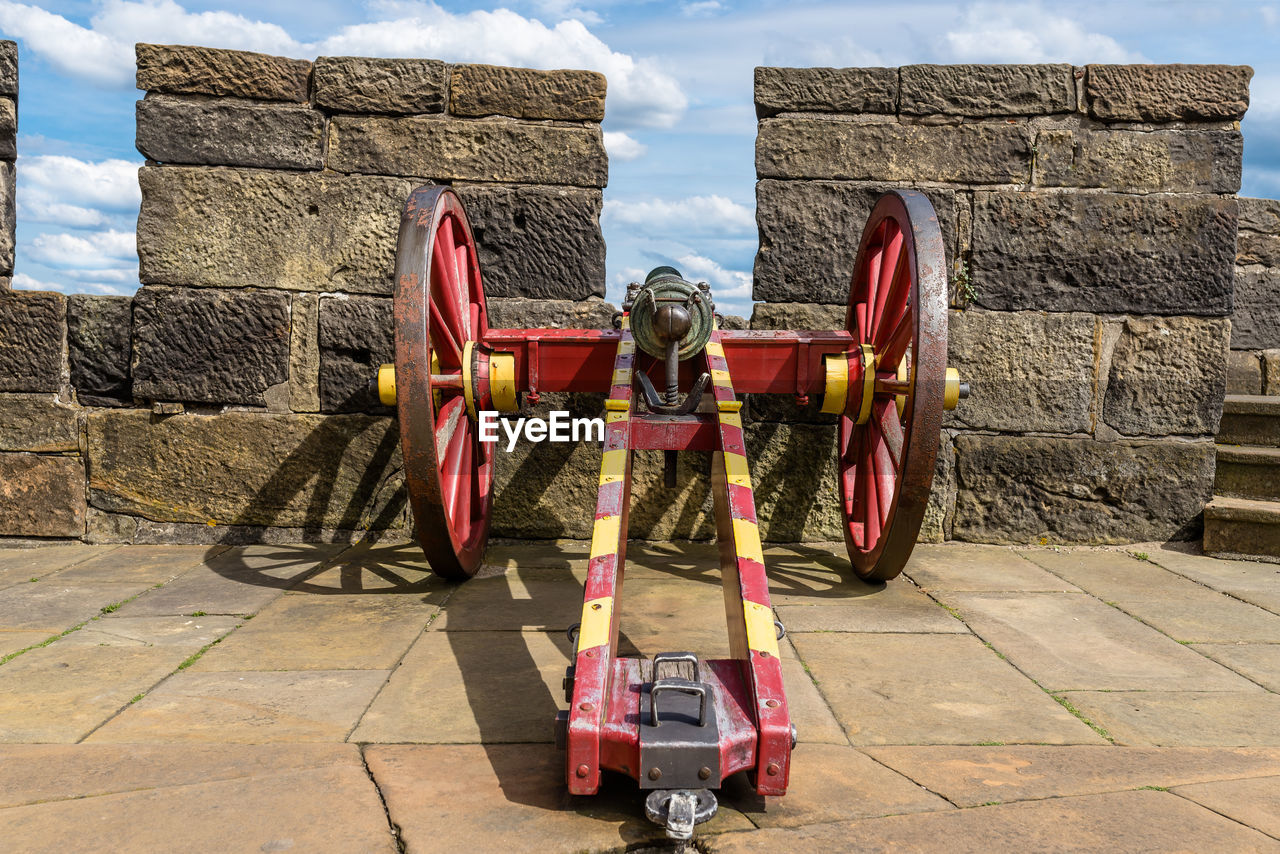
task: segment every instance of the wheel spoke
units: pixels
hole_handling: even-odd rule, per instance
[[[462,359],[461,348],[451,332],[440,308],[434,299],[429,299],[430,325],[429,329],[432,349],[447,357],[441,359],[442,364],[446,364],[454,367],[460,367]]]
[[[858,463],[858,478],[861,489],[860,515],[864,522],[864,548],[871,549],[880,538],[881,523],[880,525],[878,491],[874,468],[874,453],[868,433],[865,429],[862,433],[862,439]]]
[[[885,346],[878,350],[880,357],[878,365],[879,369],[887,373],[896,373],[898,365],[912,340],[914,329],[914,311],[912,307],[908,307],[899,320],[893,332],[886,341]]]
[[[883,253],[880,273],[876,287],[875,307],[871,320],[871,326],[873,337],[882,324],[887,300],[903,261],[902,254],[904,247],[904,234],[894,223],[893,232]]]
[[[461,396],[455,395],[446,400],[442,405],[436,417],[435,438],[437,457],[440,461],[442,467],[448,450],[452,443],[460,421],[466,418],[465,411],[465,399]]]
[[[877,341],[872,345],[881,350],[883,344],[883,339],[891,330],[895,330],[902,317],[906,312],[911,296],[911,288],[910,265],[906,256],[909,247],[904,244],[901,251],[894,277],[888,291],[882,311],[877,314],[876,322],[877,328]]]
[[[458,423],[451,436],[443,455],[441,470],[442,489],[446,516],[452,523],[458,538],[462,540],[462,532],[458,530],[458,517],[456,512],[461,495],[469,483],[471,475],[469,470],[470,448],[468,437],[467,423],[464,416]]]
[[[449,279],[456,271],[452,269],[448,259],[453,255],[445,251],[447,247],[437,246],[437,251],[433,251],[431,291],[432,303],[437,308],[456,344],[468,339],[461,334],[465,328],[463,318],[464,307],[459,303],[456,282]],[[441,243],[447,230],[442,227],[439,232]]]
[[[901,468],[904,437],[901,423],[897,415],[896,402],[890,398],[886,400],[876,400],[873,406],[872,422],[876,424],[879,432],[882,437],[895,471]]]

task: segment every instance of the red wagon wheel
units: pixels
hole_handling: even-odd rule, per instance
[[[402,216],[396,255],[395,328],[395,382],[404,469],[419,541],[435,574],[459,580],[473,576],[479,567],[488,537],[493,485],[494,445],[479,442],[476,425],[468,416],[464,388],[464,362],[472,359],[475,343],[482,340],[488,329],[486,306],[475,245],[463,206],[452,190],[440,187],[422,187],[411,193]]]
[[[868,377],[863,388],[875,390],[869,401],[862,399],[859,413],[841,415],[839,434],[839,479],[846,545],[856,573],[870,580],[888,580],[900,574],[914,546],[930,494],[938,447],[946,378],[947,340],[947,281],[943,241],[934,207],[921,192],[896,190],[882,197],[873,209],[863,233],[850,290],[846,326],[863,350],[863,365],[874,366],[874,384]]]

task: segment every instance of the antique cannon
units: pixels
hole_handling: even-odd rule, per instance
[[[419,541],[434,572],[459,581],[475,574],[483,558],[490,522],[496,446],[480,437],[483,412],[513,413],[544,392],[606,391],[602,461],[582,614],[565,683],[569,708],[556,719],[558,741],[566,751],[567,786],[573,794],[594,794],[606,769],[630,775],[649,793],[645,811],[678,839],[715,812],[714,789],[735,772],[745,771],[761,795],[784,795],[796,733],[789,716],[778,655],[781,631],[772,614],[740,410],[742,394],[792,394],[800,403],[820,394],[823,411],[839,416],[838,478],[845,544],[855,573],[866,579],[888,580],[901,573],[916,540],[932,484],[942,415],[969,392],[947,366],[947,281],[942,238],[935,211],[923,194],[904,190],[883,195],[870,215],[858,250],[844,329],[815,331],[721,330],[710,289],[662,266],[629,288],[615,329],[490,329],[475,243],[461,202],[447,187],[423,187],[412,193],[403,212],[396,259],[395,364],[380,367],[377,382],[381,400],[397,407],[406,478]],[[667,485],[673,485],[675,455],[684,450],[712,451],[712,482],[731,659],[702,661],[687,651],[635,658],[617,656],[619,602],[626,550],[633,450],[664,450]]]

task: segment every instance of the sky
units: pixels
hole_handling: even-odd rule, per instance
[[[296,0],[281,1],[95,0],[27,4],[0,0],[0,35],[19,43],[18,240],[14,287],[69,292],[131,294],[138,286],[134,235],[139,199],[136,170],[143,160],[134,148],[134,42],[199,44],[311,59],[321,55],[409,56],[538,68],[586,68],[606,73],[608,86],[604,132],[611,165],[601,221],[607,245],[607,295],[617,303],[626,284],[658,264],[674,264],[690,278],[709,280],[721,311],[749,315],[751,270],[755,252],[753,67],[758,66],[894,66],[913,63],[1169,62],[1251,64],[1255,70],[1246,120],[1243,195],[1280,197],[1280,0],[1200,2],[935,2],[815,3],[780,0],[514,0],[504,3]]]

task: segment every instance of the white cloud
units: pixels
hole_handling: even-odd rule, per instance
[[[123,262],[137,263],[136,241],[134,232],[124,232],[111,229],[79,235],[66,233],[50,233],[35,235],[26,247],[27,257],[40,263],[61,268],[93,269],[98,268],[121,268]]]
[[[115,276],[119,271],[97,271],[105,275],[78,278],[73,292],[118,295],[128,295],[134,293],[137,286],[136,267],[131,279],[127,274],[121,277]],[[16,273],[13,278],[13,287],[22,290],[33,290],[71,292],[66,286],[41,280],[24,273]]]
[[[732,235],[750,233],[753,238],[756,225],[753,211],[723,196],[712,195],[690,197],[675,200],[657,199],[635,202],[605,200],[603,218],[610,223],[629,226],[639,232],[664,236],[672,234],[703,234]]]
[[[691,18],[712,16],[718,12],[725,11],[726,7],[717,0],[698,0],[698,2],[685,3],[681,8],[681,14]]]
[[[46,60],[62,73],[100,85],[132,88],[134,77],[134,42],[197,44],[307,58],[319,55],[424,56],[458,62],[478,62],[545,69],[575,67],[602,72],[609,80],[609,118],[615,126],[672,127],[684,113],[688,101],[676,80],[655,61],[615,51],[589,31],[581,20],[561,20],[552,27],[504,8],[454,14],[433,3],[383,3],[369,10],[390,17],[345,27],[317,42],[299,42],[280,26],[222,11],[190,12],[171,0],[106,0],[87,28],[37,7],[0,0],[0,31],[22,39],[25,47]]]
[[[677,258],[678,267],[687,280],[706,280],[711,286],[712,293],[717,303],[728,302],[737,305],[742,299],[750,300],[752,285],[752,273],[726,269],[711,259],[690,252]]]
[[[1275,27],[1280,21],[1280,12],[1275,7],[1267,6],[1262,6],[1259,10],[1261,16],[1265,24],[1269,27]]]
[[[605,146],[611,160],[622,161],[633,161],[643,156],[647,151],[647,147],[626,133],[614,131],[605,131],[603,137]]]
[[[1055,14],[1038,3],[1013,4],[994,2],[977,2],[966,9],[959,28],[945,34],[940,50],[954,60],[965,62],[1143,62],[1141,54],[1129,51],[1110,36],[1088,31],[1080,23],[1061,15]]]
[[[19,157],[17,172],[18,188],[17,197],[19,218],[24,222],[54,223],[64,226],[82,228],[105,227],[125,218],[134,218],[140,201],[140,193],[137,178],[137,163],[116,159],[94,162],[63,156]]]

